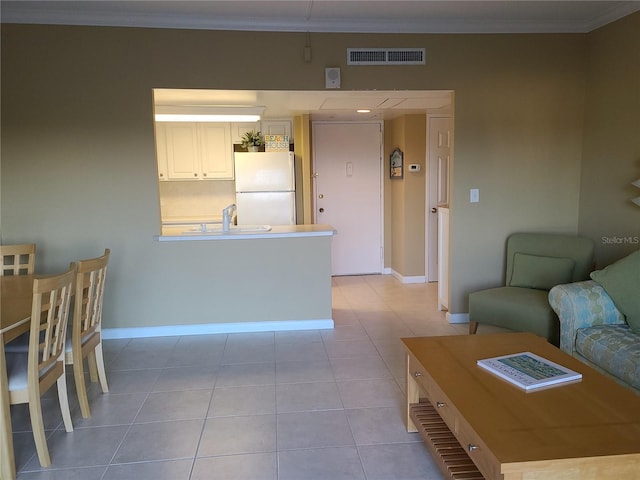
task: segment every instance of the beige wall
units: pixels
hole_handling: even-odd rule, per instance
[[[502,280],[504,240],[514,230],[577,232],[585,86],[587,35],[408,35],[312,34],[313,62],[303,61],[306,34],[12,25],[2,25],[2,242],[36,241],[40,246],[39,270],[62,269],[72,258],[93,256],[109,245],[113,259],[105,315],[106,325],[169,324],[197,314],[190,304],[178,319],[159,297],[176,282],[165,279],[179,274],[186,282],[205,280],[215,283],[212,303],[232,304],[243,299],[224,282],[232,263],[225,248],[187,244],[160,245],[152,239],[160,227],[152,119],[152,88],[179,88],[323,90],[325,66],[342,67],[342,89],[443,89],[455,91],[455,160],[452,172],[451,313],[466,312],[467,293],[480,287],[498,284]],[[346,47],[426,47],[427,66],[346,67]],[[207,254],[208,275],[195,279],[193,273],[198,254]],[[468,204],[468,188],[480,188],[480,204]],[[257,55],[248,64],[247,53],[257,50],[278,55]]]
[[[313,223],[314,215],[314,206],[312,192],[312,169],[311,126],[310,119],[308,114],[295,116],[294,121],[294,129],[296,141],[294,145],[296,160],[296,198],[297,220],[297,224],[309,224]]]
[[[629,201],[640,194],[640,190],[631,185],[632,181],[640,178],[640,14],[636,14],[590,34],[588,40],[588,59],[587,92],[581,185],[579,225],[580,233],[596,240],[596,267],[600,268],[640,248],[640,208]]]
[[[426,115],[406,115],[386,122],[385,129],[390,131],[385,147],[385,175],[389,177],[389,157],[394,148],[399,148],[403,153],[404,174],[403,179],[394,179],[389,182],[388,195],[385,195],[386,202],[390,203],[390,220],[389,224],[391,243],[385,247],[392,249],[390,268],[403,277],[421,277],[425,275],[425,187],[426,135]],[[422,170],[418,173],[410,173],[408,169],[409,164],[420,164]]]
[[[405,206],[406,197],[405,192],[405,185],[400,179],[390,179],[387,200],[390,204],[390,217],[388,223],[390,227],[391,251],[391,262],[390,267],[400,273],[404,270],[405,246],[405,231],[404,227],[406,211]],[[402,117],[385,123],[390,133],[390,143],[385,144],[385,166],[389,165],[389,157],[394,148],[398,147],[403,150],[404,129],[406,118]],[[385,170],[389,171],[390,166]]]
[[[406,200],[405,204],[406,214],[404,228],[406,232],[406,257],[403,275],[410,277],[425,276],[425,196],[426,186],[425,181],[426,163],[426,115],[407,115],[405,124],[404,177]],[[420,172],[414,173],[409,171],[409,164],[417,164],[421,166]]]

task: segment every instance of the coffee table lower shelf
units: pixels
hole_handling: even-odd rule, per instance
[[[484,480],[484,478],[464,449],[430,402],[422,398],[419,403],[410,405],[410,416],[428,449],[436,460],[440,469],[447,478],[455,480]]]

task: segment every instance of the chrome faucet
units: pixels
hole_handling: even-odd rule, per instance
[[[231,222],[233,217],[233,215],[236,209],[236,205],[235,204],[231,204],[224,208],[223,211],[223,232],[228,232],[230,229]]]

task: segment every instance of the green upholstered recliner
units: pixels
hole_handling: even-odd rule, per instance
[[[530,332],[546,338],[555,345],[559,346],[559,321],[548,301],[548,291],[555,285],[569,283],[588,279],[594,265],[594,242],[586,238],[568,235],[535,233],[515,233],[508,238],[507,245],[505,286],[474,292],[469,295],[469,333],[474,334],[479,324],[488,324],[518,331]]]

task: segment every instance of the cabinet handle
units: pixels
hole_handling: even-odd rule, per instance
[[[424,375],[420,372],[416,371],[415,373],[414,371],[414,377],[416,377],[416,378],[421,376]]]
[[[469,452],[472,452],[478,449],[477,445],[473,444],[468,444],[468,446],[467,447]]]
[[[205,173],[203,173],[203,176],[205,177],[208,175]]]
[[[440,401],[436,402],[437,409],[438,408],[442,408],[446,405],[444,404],[446,403]]]
[[[196,173],[194,173],[194,176],[196,177],[199,175]]]

